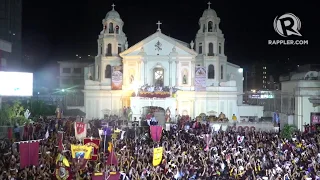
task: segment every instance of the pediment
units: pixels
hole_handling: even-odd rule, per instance
[[[180,41],[165,35],[160,32],[157,32],[136,44],[120,54],[121,57],[131,56],[135,56],[145,54],[146,56],[169,55],[171,54],[169,53],[176,52],[178,56],[179,55],[188,56],[196,56],[197,54],[194,50],[187,47],[187,45]]]

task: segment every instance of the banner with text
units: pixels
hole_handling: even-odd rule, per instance
[[[195,69],[195,91],[206,91],[206,69],[205,67],[197,66]]]
[[[112,69],[112,78],[111,76],[112,80],[112,90],[122,90],[123,78],[123,71],[122,66],[113,66]]]
[[[311,124],[320,124],[320,113],[318,112],[311,112],[310,115]]]

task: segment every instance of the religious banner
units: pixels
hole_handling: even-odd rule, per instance
[[[161,162],[162,161],[163,147],[157,147],[159,148],[154,148],[153,153],[153,166],[158,166]]]
[[[75,159],[91,159],[91,155],[92,149],[90,146],[82,145],[77,145],[71,144],[71,148],[72,158]]]
[[[93,149],[91,155],[91,160],[95,161],[98,160],[99,156],[98,158],[100,143],[100,139],[86,138],[84,138],[84,145],[89,146],[91,146]]]
[[[84,168],[86,165],[88,160],[92,158],[91,157],[92,147],[83,145],[77,145],[71,144],[71,152],[74,164],[78,164],[81,168]]]
[[[72,179],[72,175],[70,169],[70,164],[66,157],[63,155],[59,153],[56,159],[56,166],[55,175],[57,180],[70,180]]]
[[[72,173],[70,167],[62,166],[57,165],[56,168],[55,172],[55,176],[57,180],[70,180],[74,179],[72,177]]]
[[[118,172],[110,172],[109,175],[105,176],[107,175],[104,173],[95,173],[91,176],[92,180],[119,180],[121,176],[122,175]]]
[[[25,141],[23,142],[19,142],[20,163],[20,168],[22,169],[29,166],[38,166],[39,156],[39,141]]]
[[[212,135],[210,134],[205,134],[204,138],[206,145],[205,149],[204,150],[204,151],[208,151],[210,147],[210,143],[212,142]]]
[[[121,176],[122,175],[118,172],[110,172],[108,179],[109,180],[119,180]]]
[[[87,133],[87,128],[85,123],[80,122],[76,122],[74,123],[75,135],[76,139],[81,140],[86,137]]]
[[[162,134],[162,126],[156,125],[158,126],[150,126],[150,130],[151,138],[155,141],[159,142],[161,138]]]
[[[64,147],[63,149],[63,133],[65,132],[59,131],[58,132],[58,139],[57,137],[58,146],[57,146],[59,151],[63,151]]]
[[[206,91],[206,68],[204,67],[198,66],[196,67],[195,68],[195,79],[194,77],[195,85],[195,91]]]
[[[311,123],[309,124],[319,124],[320,122],[320,113],[315,112],[311,112],[310,115],[310,119]]]
[[[113,150],[112,150],[109,155],[107,159],[106,165],[113,165],[117,166],[118,164],[117,158],[116,155]]]
[[[112,73],[111,78],[112,84],[111,86],[112,90],[122,90],[123,78],[123,73],[122,66],[113,66],[112,69]]]

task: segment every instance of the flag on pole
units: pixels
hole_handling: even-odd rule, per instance
[[[58,134],[58,140],[57,138],[58,142],[58,149],[59,151],[63,151],[64,150],[63,141],[63,132],[59,131]]]
[[[161,138],[162,134],[162,126],[156,125],[158,126],[150,126],[150,132],[151,136],[154,141],[159,142]]]
[[[48,128],[45,135],[45,139],[48,139],[49,137],[49,133]]]
[[[87,136],[87,125],[85,123],[79,122],[75,122],[74,124],[75,128],[74,126],[75,130],[75,136],[77,140],[81,140]]]
[[[113,150],[112,150],[108,157],[106,164],[107,165],[113,165],[117,166],[118,164],[118,162],[115,154]]]

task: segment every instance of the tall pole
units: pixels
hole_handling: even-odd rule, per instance
[[[247,77],[248,72],[246,70],[245,75],[245,80],[246,78],[245,85],[246,83],[245,92],[249,91],[248,90],[248,79],[247,81],[248,75]]]
[[[248,93],[247,95],[248,89],[248,79],[247,81],[248,77],[248,74],[247,76],[248,72],[249,71],[245,71],[245,94],[244,92],[245,96],[245,102],[248,103]]]

